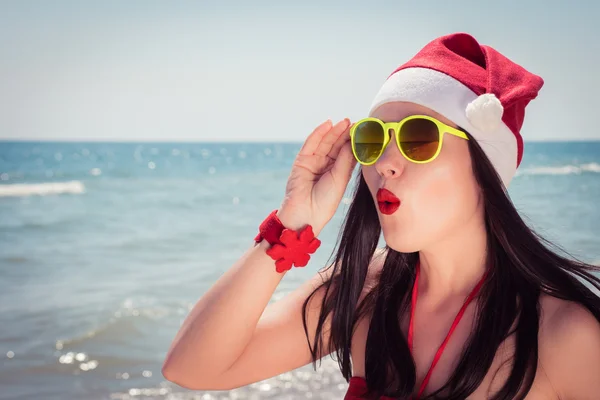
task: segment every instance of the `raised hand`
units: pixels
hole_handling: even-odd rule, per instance
[[[308,224],[312,226],[316,236],[334,215],[340,203],[356,163],[351,148],[349,131],[351,124],[347,118],[333,125],[329,119],[318,126],[308,137],[299,152],[294,162],[286,187],[284,199],[277,215],[286,227],[295,230],[299,229]]]

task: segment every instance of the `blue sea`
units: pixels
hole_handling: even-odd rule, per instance
[[[183,319],[200,296],[251,246],[260,221],[281,202],[290,168],[301,143],[140,143],[0,142],[0,399],[307,399],[341,399],[347,387],[334,361],[326,357],[315,373],[309,366],[233,391],[206,393],[186,390],[164,381],[160,369],[167,350]],[[509,190],[512,200],[531,226],[576,257],[592,263],[600,263],[600,142],[574,142],[566,143],[526,143],[524,160]],[[276,301],[317,271],[329,259],[348,201],[344,200],[330,224],[320,234],[323,244],[308,266],[285,276],[271,301]]]

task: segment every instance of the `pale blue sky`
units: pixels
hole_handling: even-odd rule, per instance
[[[303,1],[292,4],[282,1],[94,1],[24,1],[0,2],[0,139],[73,140],[302,141],[314,127],[327,118],[363,118],[375,93],[389,73],[437,36],[459,31],[467,32],[544,78],[546,83],[538,98],[530,104],[522,133],[526,140],[600,139],[599,121],[600,66],[600,1],[575,1],[507,0],[500,2],[462,0],[444,1]]]

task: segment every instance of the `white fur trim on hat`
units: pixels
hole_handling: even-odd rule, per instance
[[[369,111],[369,117],[380,105],[394,101],[403,101],[416,103],[429,108],[444,116],[468,132],[476,139],[498,173],[506,188],[514,176],[517,168],[518,147],[516,137],[504,122],[497,120],[498,107],[489,96],[481,97],[482,100],[477,100],[480,96],[459,81],[446,74],[431,69],[414,67],[400,70],[386,80],[375,97]],[[482,114],[481,109],[485,110]]]

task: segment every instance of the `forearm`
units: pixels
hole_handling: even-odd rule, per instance
[[[261,316],[284,274],[275,271],[275,261],[264,252],[271,246],[265,240],[251,248],[228,270],[217,281],[197,302],[183,323],[170,348],[163,367],[164,374],[195,370],[195,373],[218,374],[230,367],[244,350],[249,342]]]

